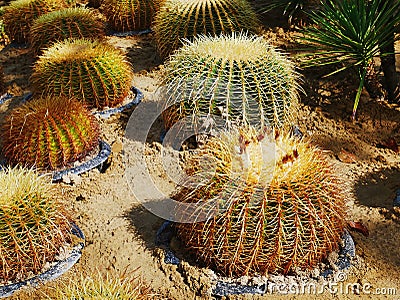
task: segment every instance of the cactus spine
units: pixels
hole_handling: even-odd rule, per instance
[[[78,7],[74,8],[66,8],[44,14],[37,18],[33,23],[30,30],[30,44],[35,53],[38,53],[45,48],[49,47],[52,43],[70,38],[74,38],[101,39],[105,34],[105,25],[101,20],[99,16],[94,13],[94,11],[83,8]]]
[[[1,256],[0,281],[4,283],[23,280],[30,276],[38,274],[43,268],[47,262],[52,262],[57,254],[59,254],[60,248],[70,242],[70,224],[68,215],[58,202],[57,194],[50,182],[49,178],[38,176],[33,170],[26,170],[18,168],[9,168],[0,172],[0,250]]]
[[[91,108],[116,107],[129,94],[133,77],[132,67],[125,57],[121,52],[110,45],[100,41],[93,41],[86,39],[78,39],[74,40],[66,40],[56,43],[42,53],[35,65],[31,81],[36,90],[44,95],[48,95],[73,97],[87,104]]]
[[[218,116],[227,123],[232,121],[263,127],[264,125],[281,127],[290,121],[297,107],[299,84],[298,86],[299,77],[291,61],[261,37],[244,34],[233,34],[216,37],[199,36],[192,42],[188,42],[172,56],[166,64],[164,80],[165,88],[165,108],[164,119],[167,129],[178,120],[188,116],[204,115]]]
[[[98,145],[99,141],[99,126],[97,121],[83,105],[76,100],[64,98],[55,98],[47,97],[32,100],[12,110],[6,119],[2,127],[2,137],[4,157],[12,164],[18,164],[37,167],[36,168],[42,170],[55,170],[63,168],[84,157]]]
[[[199,152],[187,165],[187,173],[191,176],[188,184],[177,193],[176,199],[185,203],[203,203],[207,211],[215,211],[207,207],[215,201],[214,209],[221,209],[205,221],[196,223],[178,224],[178,234],[188,249],[195,253],[199,260],[226,275],[233,276],[264,274],[272,272],[280,272],[286,274],[297,269],[312,268],[338,246],[345,226],[345,196],[341,179],[337,176],[324,153],[306,142],[275,133],[275,139],[267,134],[243,128],[209,140]],[[212,174],[210,166],[211,161],[215,167]],[[201,163],[208,160],[208,164]]]
[[[216,36],[225,33],[245,31],[256,33],[259,31],[259,22],[257,16],[251,7],[247,0],[166,0],[161,7],[155,18],[154,26],[155,38],[159,52],[162,57],[166,57],[182,45],[181,39],[191,39],[200,34]]]

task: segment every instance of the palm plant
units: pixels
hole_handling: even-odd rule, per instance
[[[360,80],[353,108],[352,119],[354,120],[362,89],[364,85],[372,98],[383,97],[385,92],[379,82],[374,66],[374,58],[380,54],[382,58],[390,53],[380,53],[380,49],[384,49],[390,42],[395,27],[400,23],[400,1],[372,0],[327,0],[321,2],[321,10],[310,14],[311,20],[318,25],[308,27],[303,30],[304,36],[302,40],[312,46],[315,55],[307,60],[303,66],[316,66],[334,64],[343,64],[340,68],[327,75],[331,75],[351,67],[356,67]]]

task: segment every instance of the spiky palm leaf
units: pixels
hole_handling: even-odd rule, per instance
[[[314,51],[314,57],[307,56],[304,66],[317,66],[333,64],[341,64],[345,65],[326,76],[328,76],[351,67],[357,67],[359,75],[360,82],[354,104],[352,117],[354,119],[363,86],[365,82],[367,72],[371,69],[373,62],[373,58],[379,54],[379,44],[383,49],[390,41],[390,37],[393,32],[392,28],[400,23],[400,14],[398,13],[400,6],[400,1],[392,3],[385,0],[328,0],[326,1],[321,1],[321,11],[313,12],[310,16],[312,20],[316,25],[305,28],[303,32],[304,34],[302,41],[311,45]]]

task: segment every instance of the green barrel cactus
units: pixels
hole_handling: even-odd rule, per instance
[[[92,10],[80,7],[73,8],[66,8],[47,13],[35,19],[30,29],[30,43],[31,47],[35,53],[39,53],[42,50],[48,47],[55,42],[61,41],[65,39],[72,38],[100,39],[105,36],[105,25],[98,14],[97,14]]]
[[[51,183],[50,178],[39,176],[32,170],[28,170],[17,167],[15,168],[8,168],[0,172],[0,251],[1,255],[0,268],[0,278],[2,282],[26,280],[28,276],[36,275],[41,272],[47,263],[54,261],[61,249],[71,242],[70,227],[70,217],[60,203],[56,191]]]
[[[81,103],[76,100],[60,97],[45,97],[32,100],[12,110],[6,117],[1,129],[1,133],[3,148],[3,153],[8,162],[14,165],[18,164],[31,167],[35,167],[40,170],[59,170],[86,156],[99,145],[99,124],[95,118]]]
[[[44,14],[67,6],[67,4],[62,0],[17,0],[11,1],[8,6],[4,7],[4,12],[3,17],[5,29],[6,34],[9,36],[10,40],[15,41],[21,43],[27,43],[29,40],[29,36],[30,28],[35,18],[39,17],[39,16]]]
[[[99,41],[94,41],[86,39],[72,39],[55,43],[49,48],[45,50],[34,65],[34,71],[31,77],[31,83],[36,91],[45,95],[73,97],[85,103],[91,108],[96,108],[101,109],[105,107],[114,107],[121,103],[129,93],[131,88],[133,77],[133,73],[131,65],[121,51],[106,43]]]
[[[263,38],[250,35],[233,33],[216,37],[199,36],[192,41],[187,43],[170,58],[165,67],[164,84],[165,109],[163,115],[166,127],[170,128],[176,121],[188,116],[205,115],[211,115],[218,116],[228,123],[233,121],[261,127],[265,125],[277,127],[281,127],[290,121],[297,107],[299,86],[299,77],[292,62],[271,45]]]
[[[102,0],[101,11],[104,14],[113,30],[122,32],[149,29],[151,24],[160,0]]]
[[[295,270],[313,268],[339,246],[345,226],[345,192],[340,178],[335,172],[326,155],[320,150],[306,142],[275,132],[275,136],[244,127],[239,130],[235,130],[210,139],[187,164],[186,173],[190,176],[183,188],[175,194],[175,199],[184,203],[196,203],[203,207],[208,217],[197,223],[177,223],[178,235],[184,244],[200,261],[221,273],[230,276],[254,275],[259,274],[264,275],[274,272],[286,274]]]
[[[181,47],[183,39],[191,39],[200,34],[216,36],[223,33],[246,31],[254,33],[259,33],[259,20],[247,0],[166,0],[160,8],[155,18],[154,25],[155,38],[159,53],[163,57],[167,57],[175,50]]]

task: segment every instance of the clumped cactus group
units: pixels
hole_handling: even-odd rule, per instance
[[[208,219],[197,223],[177,224],[178,234],[185,246],[196,255],[199,260],[226,275],[233,276],[264,274],[275,272],[286,274],[297,269],[305,269],[314,267],[332,251],[338,248],[345,225],[345,195],[341,179],[337,176],[324,153],[305,141],[276,132],[272,134],[242,127],[241,129],[222,134],[221,138],[211,138],[188,163],[186,171],[190,176],[185,186],[176,195],[176,199],[184,203],[193,203],[200,204],[208,215]]]
[[[98,14],[91,10],[79,7],[73,8],[66,8],[47,13],[35,19],[30,29],[30,43],[31,47],[35,53],[39,53],[42,50],[48,47],[53,43],[71,38],[101,39],[105,34],[105,25]]]
[[[21,43],[25,43],[29,42],[29,34],[33,21],[39,16],[58,9],[69,6],[62,0],[15,0],[10,2],[8,6],[4,7],[3,19],[6,33],[12,41],[15,41]]]
[[[192,41],[187,43],[170,58],[165,67],[164,89],[165,107],[164,120],[167,128],[171,127],[177,120],[200,115],[207,116],[217,116],[227,122],[237,122],[261,127],[265,125],[277,127],[281,127],[290,121],[297,105],[299,86],[299,77],[292,62],[264,39],[253,35],[233,33],[216,37],[199,36]]]
[[[250,5],[247,0],[165,0],[155,18],[154,26],[155,38],[159,52],[162,57],[167,57],[175,50],[181,47],[183,39],[191,39],[200,34],[216,36],[222,33],[227,33],[245,31],[256,33],[259,31],[259,22],[257,16]]]
[[[35,90],[39,93],[46,95],[73,97],[85,103],[91,108],[103,109],[105,107],[114,107],[121,103],[130,91],[133,77],[132,66],[121,51],[106,43],[97,40],[79,39],[68,39],[54,44],[43,52],[34,66],[34,71],[31,78],[31,82]]]
[[[113,30],[122,32],[142,30],[150,28],[159,3],[162,0],[103,0],[101,7],[102,12],[106,17]]]
[[[17,164],[25,166],[34,167],[40,170],[59,170],[84,157],[99,145],[99,124],[93,115],[79,102],[75,100],[61,97],[44,97],[32,100],[14,109],[7,115],[1,129],[1,133],[3,148],[3,154],[10,164],[15,165]]]
[[[46,264],[53,261],[60,252],[61,248],[71,242],[70,230],[71,226],[68,214],[59,202],[57,192],[53,187],[49,178],[37,175],[34,171],[18,168],[8,168],[0,172],[0,251],[1,255],[0,266],[0,279],[2,283],[25,280],[27,276],[36,275],[41,272]]]

